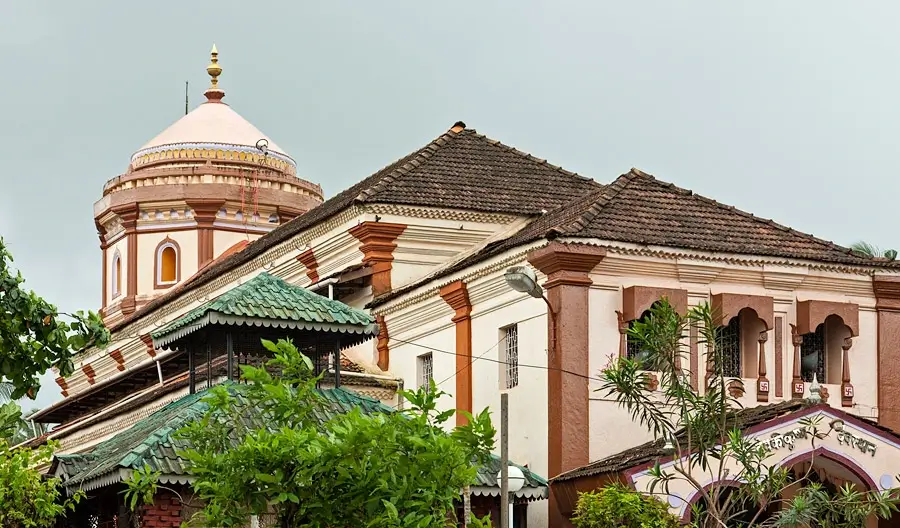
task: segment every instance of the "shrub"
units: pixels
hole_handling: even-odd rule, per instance
[[[614,484],[593,492],[588,492],[580,494],[572,521],[576,528],[680,528],[680,521],[668,512],[665,504],[654,498],[637,492],[619,484]]]

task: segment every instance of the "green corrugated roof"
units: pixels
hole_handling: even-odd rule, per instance
[[[489,461],[480,468],[475,486],[494,487],[500,487],[497,478],[501,468],[501,462],[499,457],[492,455]],[[548,485],[547,480],[531,471],[526,467],[510,462],[509,465],[517,467],[522,471],[525,477],[525,482],[524,486],[533,488],[544,487]]]
[[[261,273],[251,280],[196,308],[151,334],[156,346],[164,345],[210,323],[237,324],[301,328],[310,330],[329,331],[374,335],[378,334],[374,317],[367,313],[286,282],[267,273]]]
[[[161,479],[165,482],[185,481],[189,474],[184,460],[177,453],[189,447],[185,441],[174,437],[173,433],[182,428],[190,422],[203,416],[209,407],[202,399],[207,391],[201,391],[172,402],[125,430],[95,446],[85,454],[56,455],[56,474],[61,477],[64,486],[70,489],[93,489],[117,482],[122,478],[121,470],[132,470],[141,468],[146,464],[162,474]],[[367,414],[379,412],[394,412],[393,408],[387,406],[376,400],[342,388],[317,390],[327,403],[316,416],[320,422],[325,422],[336,414],[347,412],[357,407]],[[491,488],[498,487],[496,476],[500,470],[500,459],[493,455],[487,464],[480,466],[474,487]],[[527,468],[511,463],[523,471],[526,479],[525,487],[534,489],[528,496],[532,498],[547,497],[547,481]],[[262,422],[247,425],[262,426]]]
[[[209,405],[201,400],[206,390],[184,397],[165,406],[127,429],[97,445],[86,454],[57,455],[58,467],[57,474],[61,476],[65,486],[71,489],[83,486],[87,489],[93,489],[117,480],[120,469],[137,469],[147,465],[167,477],[189,475],[184,461],[177,453],[189,446],[184,440],[174,438],[172,434],[194,420],[202,417]],[[317,390],[327,403],[315,417],[323,423],[338,413],[348,412],[358,406],[365,413],[392,412],[392,409],[373,399],[342,388]],[[261,422],[247,425],[262,426]]]

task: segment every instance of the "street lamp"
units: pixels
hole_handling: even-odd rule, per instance
[[[513,528],[514,524],[513,517],[513,509],[514,503],[513,498],[515,493],[523,488],[525,481],[525,476],[521,469],[513,465],[507,465],[507,479],[508,501],[508,510],[509,528]],[[497,476],[497,480],[502,484],[503,474],[503,470],[502,467]]]
[[[541,299],[547,304],[552,324],[550,331],[551,342],[550,351],[551,356],[555,354],[556,344],[557,313],[553,306],[544,293],[544,290],[538,282],[535,272],[528,266],[514,266],[507,269],[504,275],[505,282],[514,290],[521,293],[526,293],[532,297]]]
[[[506,271],[504,277],[507,283],[512,289],[521,293],[526,293],[536,298],[544,298],[543,291],[538,283],[536,275],[530,267],[526,266],[513,266]]]

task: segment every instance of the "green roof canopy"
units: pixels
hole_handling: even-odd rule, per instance
[[[170,403],[116,435],[98,444],[86,453],[61,455],[56,456],[54,473],[61,478],[65,487],[70,490],[81,489],[90,490],[124,480],[132,470],[141,468],[146,464],[161,474],[160,481],[164,483],[188,483],[189,477],[186,462],[177,452],[189,447],[186,441],[176,438],[173,434],[191,422],[202,417],[208,409],[208,404],[202,400],[208,391],[200,391]],[[326,403],[317,412],[316,419],[323,423],[336,415],[359,407],[363,413],[392,412],[392,409],[373,399],[342,388],[316,390]],[[249,427],[260,427],[265,426],[255,414],[247,417]]]
[[[175,437],[174,433],[192,421],[203,416],[208,409],[208,404],[202,400],[207,391],[200,391],[170,403],[112,437],[98,444],[85,453],[60,455],[55,457],[51,472],[61,478],[63,486],[71,493],[78,489],[89,491],[126,480],[133,470],[141,468],[146,464],[161,474],[159,479],[162,484],[189,483],[191,479],[186,461],[178,453],[188,447],[187,441]],[[348,412],[358,406],[363,413],[394,412],[392,408],[376,400],[342,388],[317,390],[326,403],[315,417],[321,422],[325,422],[337,414]],[[499,486],[495,478],[500,469],[500,460],[493,456],[488,464],[480,467],[476,481],[471,488],[473,495],[499,496]],[[518,465],[525,475],[525,486],[515,494],[517,498],[529,501],[548,497],[547,480]],[[257,415],[249,415],[247,426],[263,427]]]
[[[324,297],[263,272],[251,280],[196,308],[151,334],[154,347],[162,348],[195,331],[213,324],[285,328],[356,335],[353,342],[344,342],[345,345],[353,345],[378,334],[378,328],[371,314],[350,307],[341,302]]]

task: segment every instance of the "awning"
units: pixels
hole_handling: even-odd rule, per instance
[[[321,296],[266,273],[261,273],[253,279],[194,309],[151,334],[154,348],[162,348],[204,327],[215,324],[231,326],[250,326],[293,329],[347,334],[350,339],[342,341],[342,346],[351,346],[378,335],[378,327],[373,316],[338,301]]]

